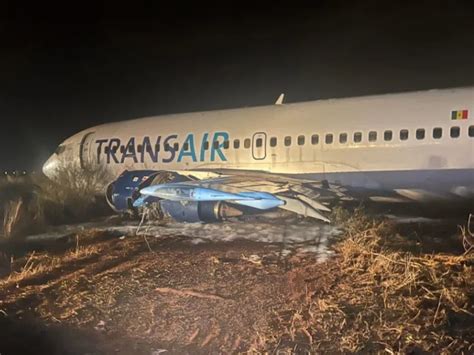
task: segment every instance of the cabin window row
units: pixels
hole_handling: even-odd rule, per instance
[[[459,138],[461,131],[459,126],[450,127],[450,138]],[[435,139],[440,139],[443,135],[443,129],[440,127],[434,127],[432,133],[432,137]],[[383,141],[392,141],[394,138],[394,132],[391,130],[387,130],[383,132]],[[417,140],[421,140],[425,139],[426,135],[425,129],[421,128],[415,131],[415,136]],[[368,142],[376,142],[378,138],[378,131],[368,131]],[[409,130],[405,129],[399,130],[399,139],[403,141],[409,139]],[[363,132],[355,132],[351,140],[355,143],[361,143],[363,138]],[[349,142],[349,135],[346,133],[339,133],[339,143],[344,144]],[[331,132],[324,136],[324,141],[326,144],[330,144],[334,143],[334,136]],[[320,142],[320,136],[317,134],[313,134],[310,138],[311,145],[318,145]],[[299,146],[305,145],[306,141],[306,136],[302,135],[298,135],[296,141]],[[278,143],[278,137],[271,137],[269,140],[269,147],[276,147]],[[284,146],[288,147],[292,145],[292,136],[286,136],[283,141]],[[245,149],[249,149],[251,146],[251,138],[246,138],[243,145]],[[263,146],[263,138],[257,138],[254,145],[258,148]],[[239,149],[241,145],[239,139],[235,139],[233,142],[233,149]],[[470,126],[468,130],[469,137],[474,137],[474,126]],[[229,141],[225,141],[223,147],[224,149],[228,149],[230,145]],[[216,149],[220,143],[214,141]],[[206,145],[204,149],[208,149]]]
[[[454,126],[449,129],[449,136],[452,138],[459,138],[461,134],[461,128],[458,126]],[[432,139],[441,139],[443,136],[443,128],[439,127],[432,128]],[[409,140],[410,132],[406,128],[399,131],[398,137],[402,141]],[[415,131],[415,139],[422,140],[426,138],[426,129],[420,128]],[[394,132],[391,130],[385,130],[383,133],[383,141],[392,141],[394,138]],[[367,138],[369,142],[376,142],[378,138],[378,131],[368,131]],[[357,143],[361,143],[363,139],[363,132],[355,132],[352,136],[352,142]],[[324,144],[330,144],[334,143],[335,135],[331,133],[324,134]],[[339,133],[338,140],[340,144],[348,143],[349,139],[348,133]],[[164,150],[169,151],[173,150],[178,152],[179,148],[179,143],[174,143],[173,145],[167,144],[164,145]],[[309,140],[312,146],[320,144],[320,136],[314,133]],[[119,151],[125,153],[125,146],[111,148],[105,147],[106,153]],[[305,145],[307,136],[299,135],[296,140],[299,146]],[[284,146],[288,147],[292,145],[292,136],[287,136],[283,140]],[[277,137],[271,137],[269,140],[270,147],[276,147],[278,143]],[[246,138],[243,142],[243,147],[248,150],[251,146],[251,138]],[[258,149],[263,146],[263,139],[258,137],[255,141],[255,145]],[[238,149],[242,146],[239,139],[233,139],[233,148]],[[468,136],[474,139],[474,125],[468,128]],[[230,141],[224,141],[222,145],[223,149],[230,149]],[[218,141],[211,142],[216,150],[222,143]],[[210,147],[210,141],[206,141],[203,148],[207,151]],[[137,152],[140,153],[144,150],[141,144],[137,146]],[[184,142],[183,149],[189,151],[189,144]],[[154,149],[160,152],[160,145],[156,144]]]
[[[461,128],[458,126],[454,126],[449,129],[449,136],[452,138],[459,138],[461,134]],[[415,138],[418,140],[425,140],[427,133],[423,127],[415,130]],[[382,136],[384,141],[392,141],[394,138],[396,133],[391,130],[385,130]],[[443,128],[439,127],[435,127],[432,131],[432,137],[435,139],[441,139],[443,135]],[[410,132],[406,129],[401,129],[398,134],[400,140],[403,141],[408,140],[410,136]],[[379,139],[377,131],[369,131],[367,135],[367,140],[370,142],[375,142]],[[335,142],[335,135],[331,133],[324,134],[324,144],[331,144]],[[352,142],[357,143],[361,143],[363,139],[363,132],[355,132],[352,137]],[[340,144],[348,143],[349,139],[348,133],[339,133],[338,140]],[[316,145],[320,143],[320,138],[318,134],[315,134],[310,137],[311,144]],[[297,137],[297,145],[301,146],[305,144],[306,138],[303,134]],[[284,146],[291,146],[292,142],[292,137],[287,135],[284,139]],[[270,140],[270,147],[277,147],[277,138],[273,136]],[[474,126],[470,126],[468,129],[468,136],[474,139]]]

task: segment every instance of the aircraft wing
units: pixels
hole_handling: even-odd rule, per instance
[[[322,213],[330,211],[329,202],[339,199],[348,199],[341,187],[328,184],[324,181],[301,180],[281,175],[262,172],[248,171],[227,171],[212,172],[222,176],[190,181],[153,184],[140,190],[142,196],[151,196],[166,200],[183,202],[224,201],[233,204],[251,207],[262,210],[272,209],[276,207],[291,211],[303,216],[310,217],[329,222],[329,219]],[[143,201],[137,201],[138,205]]]

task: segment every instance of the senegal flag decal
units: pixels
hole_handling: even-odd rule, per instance
[[[454,120],[459,120],[468,119],[468,110],[453,110],[451,113],[451,119]]]

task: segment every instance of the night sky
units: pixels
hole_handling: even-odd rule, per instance
[[[474,1],[313,1],[311,6],[289,7],[293,1],[274,1],[258,8],[241,1],[219,3],[228,5],[211,6],[195,0],[193,7],[185,1],[172,8],[158,1],[143,7],[133,0],[121,5],[115,0],[88,7],[75,8],[67,4],[45,6],[41,0],[34,5],[16,1],[0,3],[0,169],[28,169],[39,166],[62,140],[80,130],[99,123],[159,114],[271,104],[284,91],[288,102],[413,90],[474,85]]]

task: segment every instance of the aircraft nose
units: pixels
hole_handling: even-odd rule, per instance
[[[42,168],[44,175],[51,179],[53,179],[56,170],[58,166],[58,160],[54,153],[44,164]]]

